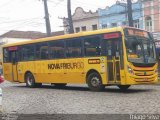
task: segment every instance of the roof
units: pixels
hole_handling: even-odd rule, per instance
[[[64,35],[65,34],[64,31],[55,31],[57,32],[53,32],[52,31],[51,36],[55,36]]]
[[[39,32],[35,31],[20,31],[12,30],[0,36],[2,38],[6,37],[9,38],[18,38],[31,39],[35,39],[47,37],[46,34],[46,33]],[[64,35],[64,31],[59,31],[55,32],[52,32],[51,35],[52,36]]]
[[[64,39],[73,38],[84,36],[94,35],[101,34],[109,32],[120,31],[122,31],[124,27],[114,27],[116,28],[101,29],[93,31],[88,31],[76,33],[71,34],[67,34],[59,36],[48,37],[46,38],[42,38],[35,40],[26,41],[15,43],[7,44],[2,47],[15,46],[15,45],[18,46],[16,45],[28,44],[40,42],[42,42],[56,40]]]

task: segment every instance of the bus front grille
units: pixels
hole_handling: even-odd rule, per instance
[[[137,76],[151,76],[155,74],[155,71],[153,70],[134,70],[134,74]]]

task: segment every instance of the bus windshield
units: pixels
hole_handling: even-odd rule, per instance
[[[126,38],[126,47],[128,59],[130,62],[137,63],[155,63],[156,61],[155,47],[154,42],[149,39],[144,37],[134,36],[129,36],[127,37]]]

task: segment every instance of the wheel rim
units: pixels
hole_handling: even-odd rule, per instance
[[[100,85],[100,81],[98,77],[93,77],[91,80],[91,82],[92,86],[96,87]]]
[[[27,82],[30,87],[32,84],[32,78],[28,76],[27,78]]]

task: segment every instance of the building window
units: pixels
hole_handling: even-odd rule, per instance
[[[152,31],[152,21],[151,17],[146,17],[145,22],[146,30],[148,31]]]
[[[93,25],[92,26],[92,30],[97,30],[97,24]]]
[[[84,26],[82,27],[81,28],[82,31],[86,31],[86,26]]]
[[[135,28],[140,28],[139,21],[140,20],[134,20],[133,25]]]
[[[111,23],[112,27],[117,27],[117,23],[112,23],[112,25]]]
[[[107,24],[103,24],[102,26],[102,30],[103,29],[107,28]]]
[[[75,28],[76,33],[80,32],[80,28],[78,27]]]

